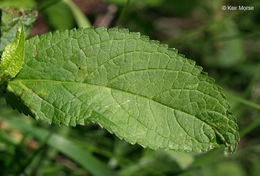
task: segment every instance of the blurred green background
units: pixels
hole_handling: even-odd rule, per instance
[[[207,71],[225,91],[232,108],[232,112],[238,121],[241,137],[236,153],[224,155],[222,148],[206,153],[199,154],[193,153],[184,153],[169,151],[153,151],[140,146],[127,144],[96,125],[90,124],[73,128],[63,127],[46,124],[23,115],[7,106],[0,94],[0,175],[71,176],[107,175],[148,176],[152,175],[165,176],[171,175],[204,176],[260,176],[260,56],[260,3],[256,0],[213,0],[209,1],[199,0],[102,0],[0,0],[1,9],[14,8],[20,11],[16,17],[32,10],[31,17],[22,19],[24,24],[33,29],[27,31],[28,38],[51,31],[63,30],[92,25],[101,26],[127,28],[131,31],[141,33],[177,49],[188,58],[193,59]],[[255,7],[252,11],[228,10],[223,10],[223,5],[231,5],[236,6],[241,5]],[[0,45],[1,50],[8,41],[2,37]],[[8,32],[5,25],[1,24],[2,35]],[[31,18],[37,15],[38,10],[38,15],[33,27]],[[9,24],[9,20],[2,16],[1,21]],[[14,19],[11,23],[17,23]]]

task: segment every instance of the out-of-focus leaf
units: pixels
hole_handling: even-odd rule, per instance
[[[226,162],[217,163],[219,164],[215,167],[214,172],[213,171],[212,169],[213,174],[214,173],[214,176],[225,176],[223,175],[230,176],[246,176],[246,173],[245,175],[244,171],[239,164],[235,162],[231,162],[225,161]]]
[[[31,8],[35,7],[35,1],[33,0],[0,0],[0,8],[13,8],[21,10],[28,9],[33,9]]]
[[[207,65],[225,67],[229,67],[240,64],[244,59],[244,55],[242,43],[242,38],[238,38],[236,39],[225,41],[219,41],[214,44],[212,49],[212,45],[207,46],[206,48],[207,48],[204,53],[205,55],[204,60]],[[239,35],[236,25],[232,20],[233,19],[227,19],[222,22],[222,23],[217,25],[213,25],[211,29],[210,29],[214,38],[219,38],[227,36],[235,36]]]
[[[34,136],[40,140],[42,141],[46,140],[49,135],[49,139],[47,140],[47,144],[51,146],[72,159],[84,168],[91,173],[96,176],[112,176],[114,175],[111,170],[107,167],[105,163],[103,163],[96,158],[90,153],[88,151],[84,150],[76,144],[68,139],[65,138],[57,134],[51,134],[50,136],[50,132],[44,129],[30,125],[20,120],[13,118],[8,117],[8,118],[3,117],[0,112],[0,119],[4,120],[5,121],[9,124],[17,128],[22,131],[24,131]]]
[[[127,2],[127,0],[101,0],[105,2],[114,4],[119,5],[125,5]],[[134,1],[136,0],[132,0]]]
[[[12,9],[6,9],[2,11],[1,28],[0,48],[0,54],[8,44],[12,42],[15,37],[17,31],[21,23],[22,24],[24,25],[25,37],[26,38],[30,35],[31,29],[34,23],[37,16],[37,12],[35,11],[20,11]]]
[[[140,1],[136,0],[130,0],[131,4],[135,6],[140,8],[149,6],[154,7],[158,7],[163,4],[167,2],[164,2],[167,0],[144,0]],[[127,1],[128,0],[101,0],[108,3],[115,4],[121,6],[122,6],[126,5]]]
[[[64,2],[60,1],[61,2],[57,2],[50,6],[44,9],[43,13],[50,27],[54,30],[59,30],[70,29],[74,27],[75,25],[75,21],[71,10]]]
[[[236,67],[235,68],[236,70],[248,75],[252,76],[253,77],[255,76],[256,78],[260,78],[260,62],[250,63],[246,62],[248,63],[240,64]]]
[[[170,157],[176,161],[181,169],[185,169],[189,167],[193,162],[194,161],[194,157],[191,155],[193,154],[180,152],[166,151],[166,154],[170,155],[168,156]]]
[[[227,157],[225,160],[219,160],[219,162],[215,161],[217,159],[215,158],[212,160],[208,162],[210,163],[205,163],[204,165],[199,168],[201,169],[196,169],[188,174],[186,175],[189,176],[198,176],[196,175],[203,176],[246,176],[246,174],[245,172],[239,163],[235,161],[227,161]]]
[[[159,4],[158,5],[157,7],[159,11],[161,11],[163,13],[172,14],[180,16],[184,16],[188,14],[191,14],[195,8],[199,3],[200,0],[191,0],[193,1],[187,0],[164,0],[163,3]],[[153,1],[151,0],[146,0],[149,1]]]
[[[169,174],[170,175],[174,175],[182,172],[182,169],[176,160],[171,155],[175,152],[169,151],[171,152],[163,151],[156,151],[146,150],[144,153],[143,157],[141,157],[139,161],[134,164],[128,166],[124,168],[122,168],[121,172],[118,174],[121,176],[130,176],[134,175],[136,176],[165,175]]]
[[[155,8],[159,11],[163,13],[178,15],[182,16],[185,15],[190,14],[195,7],[199,4],[200,0],[192,0],[194,1],[186,0],[179,1],[173,0],[131,0],[131,5],[135,6],[137,8],[141,8],[150,7]],[[115,4],[120,6],[124,6],[127,2],[127,0],[102,0],[105,2]]]

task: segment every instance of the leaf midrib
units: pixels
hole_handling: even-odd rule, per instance
[[[145,125],[133,116],[126,111],[117,101],[113,96],[113,94],[111,94],[113,99],[114,99],[119,106],[121,106],[121,108],[125,110],[126,113],[128,113],[128,115],[132,117],[136,120],[146,128],[149,130],[150,130],[152,129],[148,128],[149,127]],[[42,99],[47,103],[50,105],[52,105],[54,108],[63,113],[66,114],[66,112],[62,111],[58,108],[54,106],[49,102],[42,97],[37,94],[35,95],[39,97]],[[191,138],[199,143],[203,144],[207,143],[205,144],[210,144],[207,142],[201,142],[197,140],[197,139],[192,136],[190,136],[182,126],[180,126],[188,136],[192,137]],[[168,138],[164,136],[156,131],[156,135],[157,134],[162,137],[166,139]],[[30,88],[25,85],[26,84],[21,83],[26,89],[30,90]],[[83,103],[85,103],[81,101],[83,100],[78,99]],[[76,96],[72,94],[74,96],[77,98]],[[113,123],[115,122],[109,121]],[[110,91],[111,93],[111,88]],[[96,111],[95,113],[97,113]],[[119,127],[118,125],[117,127]],[[173,141],[172,139],[171,141]]]
[[[209,127],[218,132],[218,135],[220,135],[224,138],[221,133],[219,133],[216,129],[206,122],[202,120],[194,115],[179,109],[175,109],[166,104],[162,103],[148,97],[131,92],[123,90],[117,88],[104,86],[95,84],[92,84],[84,82],[78,82],[64,81],[58,80],[40,79],[19,79],[15,78],[17,79],[10,81],[11,82],[17,82],[22,81],[27,82],[25,81],[32,82],[51,82],[55,83],[74,84],[81,84],[86,85],[99,87],[104,88],[110,90],[112,89],[113,90],[119,91],[124,93],[128,93],[142,98],[147,99],[150,101],[152,101],[159,104],[171,109],[175,111],[179,111],[183,113],[191,116],[195,118],[205,124]]]

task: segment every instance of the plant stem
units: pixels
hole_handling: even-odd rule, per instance
[[[260,105],[245,99],[232,94],[228,92],[226,92],[227,97],[233,100],[248,106],[254,108],[258,110],[260,110]]]
[[[126,13],[126,11],[130,3],[130,0],[127,0],[127,1],[121,12],[116,24],[116,26],[120,25],[120,24]]]
[[[90,27],[92,26],[88,19],[74,3],[70,0],[63,0],[63,2],[69,6],[75,18],[78,25],[78,27],[82,27],[85,28]]]

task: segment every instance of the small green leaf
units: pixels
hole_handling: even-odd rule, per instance
[[[187,59],[176,51],[137,33],[131,33],[127,30],[114,28],[108,30],[104,28],[88,28],[83,29],[51,33],[30,39],[26,42],[25,51],[25,62],[23,68],[16,78],[8,82],[7,93],[7,99],[12,106],[17,107],[17,101],[12,101],[10,97],[17,97],[28,107],[35,118],[58,124],[71,125],[83,124],[90,121],[98,124],[119,137],[131,143],[137,143],[145,147],[178,151],[192,151],[196,152],[207,151],[224,144],[230,152],[235,150],[239,137],[236,121],[229,111],[230,107],[222,91],[206,73],[202,72],[202,68],[195,65],[194,61]]]
[[[5,80],[9,78],[14,78],[21,69],[24,61],[24,48],[25,42],[24,31],[23,27],[24,26],[20,27],[16,34],[16,36],[13,42],[7,45],[3,52],[0,64],[0,79]]]

